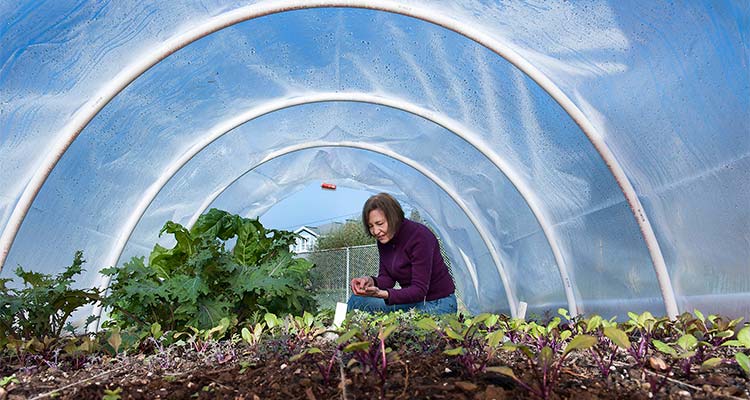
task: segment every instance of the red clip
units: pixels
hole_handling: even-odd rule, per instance
[[[335,184],[327,183],[322,183],[321,188],[331,190],[336,190],[336,186]]]

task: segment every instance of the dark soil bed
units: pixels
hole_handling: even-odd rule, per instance
[[[289,355],[269,349],[258,351],[243,345],[233,345],[226,342],[200,353],[186,348],[149,355],[124,356],[91,360],[81,369],[47,367],[21,368],[8,360],[0,369],[0,377],[14,374],[19,382],[10,383],[0,390],[0,400],[35,398],[80,399],[215,399],[379,399],[529,399],[534,397],[508,377],[492,372],[484,372],[468,377],[453,359],[439,352],[423,353],[399,351],[399,357],[388,365],[386,381],[383,385],[377,375],[363,372],[358,366],[345,367],[337,362],[328,382],[324,382],[320,371],[311,360],[289,361]],[[570,357],[565,364],[552,398],[584,400],[589,399],[641,399],[658,398],[681,399],[750,398],[750,388],[739,367],[731,364],[722,365],[708,373],[696,371],[685,377],[679,373],[666,376],[657,373],[649,365],[643,369],[631,367],[625,358],[616,363],[607,380],[603,380],[593,361],[584,352]],[[502,353],[492,364],[512,367],[516,375],[528,382],[531,378],[531,371],[517,354]],[[651,384],[659,385],[659,390],[652,393]]]

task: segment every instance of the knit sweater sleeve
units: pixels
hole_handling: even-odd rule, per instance
[[[412,265],[412,272],[411,283],[408,287],[399,289],[387,289],[389,296],[386,302],[388,304],[402,304],[415,303],[423,301],[427,295],[431,278],[433,266],[433,261],[432,259],[437,241],[430,240],[430,237],[422,233],[414,236],[407,245],[405,251]]]
[[[383,258],[381,255],[380,259],[379,270],[378,276],[373,278],[375,282],[375,286],[381,289],[387,289],[395,287],[395,280],[390,276],[383,263]]]

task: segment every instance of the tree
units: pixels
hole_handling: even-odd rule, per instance
[[[375,243],[375,239],[367,234],[365,232],[361,221],[357,220],[349,220],[340,227],[333,230],[319,239],[317,243],[317,250],[340,248],[360,245],[373,244]]]

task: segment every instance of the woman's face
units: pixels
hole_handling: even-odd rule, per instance
[[[384,244],[388,242],[392,239],[393,235],[389,232],[389,228],[387,220],[382,210],[378,209],[373,209],[375,210],[370,211],[368,217],[368,225],[370,233],[381,243]]]

